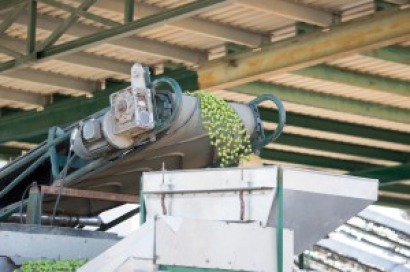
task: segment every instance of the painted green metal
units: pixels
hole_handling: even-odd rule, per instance
[[[309,116],[292,112],[286,112],[286,121],[287,125],[334,133],[378,140],[405,144],[410,145],[410,133],[406,133],[402,132],[368,126],[364,124],[356,124],[314,116]],[[278,117],[278,113],[274,110],[260,107],[259,112],[263,120],[274,122]]]
[[[51,146],[55,146],[66,140],[69,137],[70,133],[66,133],[55,139],[46,143],[34,150],[30,152],[23,157],[12,165],[12,167],[8,167],[0,172],[0,179],[1,179],[19,169],[23,167],[28,163],[35,159],[38,159],[22,172],[16,179],[0,192],[0,199],[3,195],[3,191],[10,186],[14,187],[17,183],[21,182],[18,180],[20,179],[28,174],[39,165],[43,162],[42,161],[48,158],[48,150]]]
[[[77,21],[80,16],[79,11],[85,11],[93,5],[96,1],[97,0],[85,0],[71,13],[69,17],[65,19],[63,23],[49,35],[46,40],[42,42],[42,43],[39,47],[40,50],[47,48],[55,43],[66,31],[69,28]]]
[[[41,193],[38,186],[36,182],[35,182],[30,185],[28,200],[27,205],[27,211],[26,224],[35,224],[40,225],[41,223]]]
[[[294,71],[351,54],[359,53],[398,43],[407,40],[410,34],[410,9],[398,11],[380,12],[364,18],[343,23],[333,27],[325,34],[321,31],[298,36],[264,47],[260,51],[229,56],[223,59],[201,66],[198,70],[200,88],[213,90],[224,89],[254,81],[275,74]]]
[[[378,49],[373,51],[362,53],[362,55],[370,57],[376,58],[387,61],[406,65],[410,65],[410,49],[404,47],[398,46],[388,46],[390,47],[386,47]]]
[[[303,253],[299,255],[298,258],[298,268],[300,269],[304,269],[305,267],[305,257],[304,253]]]
[[[111,28],[65,43],[41,50],[35,51],[35,13],[37,0],[31,0],[30,5],[30,22],[28,26],[29,39],[27,43],[27,51],[31,53],[27,57],[17,60],[12,60],[0,64],[0,71],[10,71],[18,68],[22,65],[25,65],[34,59],[32,58],[41,59],[55,57],[74,52],[81,51],[89,47],[102,43],[128,36],[163,23],[164,21],[168,22],[191,16],[203,11],[211,8],[226,1],[227,0],[207,0],[197,1],[160,13],[127,23],[122,25],[110,20],[97,15],[82,11],[63,3],[52,0],[40,0],[49,5],[71,12],[76,12],[83,17],[87,18],[106,25],[111,26]]]
[[[16,157],[22,154],[22,150],[20,149],[5,146],[1,146],[0,144],[0,158],[5,159],[3,160],[8,160],[9,158]]]
[[[48,158],[48,153],[46,153],[41,156],[34,162],[24,169],[24,171],[19,174],[16,178],[0,191],[0,199],[4,197],[6,195],[21,182],[38,167]],[[11,169],[5,169],[5,170],[1,172],[1,177],[5,176],[4,172],[5,173],[9,173]],[[19,169],[15,164],[14,167],[8,167],[13,169]]]
[[[374,1],[375,5],[377,11],[390,10],[396,10],[400,9],[400,6],[396,4],[387,1],[381,0],[376,0]]]
[[[28,200],[26,199],[22,200],[24,201],[20,201],[9,205],[0,210],[0,222],[4,221],[6,219],[11,215],[16,212],[19,211],[20,208],[24,208],[27,204]]]
[[[36,47],[36,31],[37,31],[36,27],[37,7],[37,0],[29,0],[28,9],[29,14],[27,28],[27,47],[26,51],[27,56],[31,56],[35,53]]]
[[[276,238],[276,250],[277,272],[283,272],[283,218],[284,214],[283,205],[283,171],[282,167],[278,167],[277,182],[276,198],[277,200],[277,215]]]
[[[128,23],[133,21],[134,17],[134,0],[124,0],[124,23]]]
[[[229,88],[230,91],[258,96],[259,95],[270,93],[274,94],[280,98],[281,100],[298,104],[327,109],[335,111],[350,113],[365,116],[409,124],[410,122],[410,111],[403,109],[392,107],[382,105],[364,101],[361,101],[330,95],[284,86],[261,82],[255,82]]]
[[[346,171],[353,172],[369,169],[378,167],[376,165],[369,163],[359,162],[341,159],[337,159],[321,156],[299,153],[287,151],[268,149],[261,149],[260,155],[262,159],[273,160],[306,165],[310,166],[328,168],[342,170]]]
[[[405,162],[410,160],[410,153],[400,151],[396,151],[385,149],[375,146],[370,147],[361,145],[344,142],[338,142],[333,140],[329,140],[306,136],[286,133],[284,133],[274,142],[277,143],[292,146],[306,148],[331,152],[344,154],[348,154],[358,156],[383,160],[387,160],[399,162]]]
[[[153,27],[158,24],[161,24],[165,21],[170,21],[194,15],[214,5],[224,2],[226,0],[205,0],[201,1],[196,1],[192,3],[180,6],[176,8],[168,10],[164,12],[143,18],[123,25],[99,32],[89,36],[85,37],[47,49],[38,53],[40,59],[51,57],[55,57],[59,55],[83,50],[88,47],[101,43],[135,34],[137,32]]]
[[[104,25],[109,25],[115,21],[111,20],[86,11],[86,9],[79,9],[55,0],[39,0],[42,2],[46,3],[46,4],[57,8],[71,13],[75,13],[80,16],[93,21],[100,23]]]
[[[339,83],[362,88],[384,92],[391,94],[395,94],[405,96],[410,96],[410,82],[403,81],[396,79],[361,73],[339,68],[337,67],[326,65],[318,65],[307,68],[293,72],[295,74],[306,77]]]
[[[410,201],[405,199],[400,199],[392,197],[380,196],[379,196],[378,200],[375,204],[377,205],[393,207],[403,209],[409,210],[408,209],[410,206]]]
[[[359,171],[353,171],[351,174],[353,175],[379,179],[381,183],[389,182],[393,181],[400,180],[410,179],[410,163],[406,163],[401,165],[390,167],[375,167],[371,168],[363,169]]]
[[[144,199],[143,186],[143,176],[140,177],[139,188],[139,193],[140,191],[139,199],[140,217],[140,225],[144,224],[146,221],[146,208]]]
[[[51,166],[51,174],[52,172],[53,179],[56,179],[60,173],[58,160],[56,148],[55,146],[51,146],[49,149],[49,153]],[[56,138],[57,127],[51,127],[49,130],[48,137],[48,141],[51,141]]]
[[[24,55],[18,52],[13,50],[13,49],[8,48],[1,45],[0,46],[0,52],[4,53],[15,58],[24,58]]]
[[[12,25],[15,20],[21,13],[25,8],[26,7],[26,3],[22,3],[17,5],[16,5],[13,11],[7,18],[3,19],[3,20],[0,25],[0,34],[2,34]]]
[[[297,22],[295,25],[297,35],[301,35],[311,33],[317,31],[321,29],[321,27],[314,25],[303,22]]]
[[[14,1],[6,0],[0,0],[0,10],[2,10],[10,8],[14,6],[16,6],[27,1],[28,0],[12,0]]]

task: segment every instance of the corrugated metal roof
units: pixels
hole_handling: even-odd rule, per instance
[[[237,4],[232,4],[232,5],[222,8],[206,12],[201,14],[201,17],[209,20],[231,25],[237,27],[254,31],[260,33],[268,33],[272,31],[295,23],[295,21],[291,20],[281,17],[273,15],[268,12],[263,12],[259,10],[253,9],[243,5]]]
[[[150,52],[148,48],[141,50],[137,41],[134,47],[131,43],[126,46],[103,43],[84,50],[92,57],[117,60],[127,65],[137,62],[147,65],[159,65],[172,62],[178,65],[185,65],[190,68],[202,65],[200,61],[206,61],[207,53],[212,58],[223,56],[228,39],[221,34],[207,32],[210,26],[219,26],[241,32],[238,39],[247,34],[253,37],[258,37],[266,43],[271,36],[273,42],[291,37],[296,35],[296,21],[264,10],[254,8],[250,5],[232,3],[227,5],[205,11],[196,16],[202,24],[202,28],[192,27],[188,24],[175,25],[165,23],[138,33],[135,37],[141,37],[146,40],[155,42],[162,51]],[[399,109],[410,110],[410,97],[328,81],[310,78],[294,74],[280,74],[261,79],[268,82],[300,89],[307,93],[316,93],[342,97],[358,101],[364,101]],[[400,64],[358,54],[327,62],[328,65],[367,74],[410,82],[410,65]],[[407,133],[410,132],[410,124],[402,123],[320,108],[283,101],[287,111],[307,116],[318,117],[345,122]],[[115,71],[71,63],[66,60],[53,59],[30,65],[30,69],[77,80],[94,81],[102,81],[107,78],[128,79],[128,75]],[[298,5],[302,5],[341,16],[342,21],[351,20],[376,12],[373,0],[297,0],[288,2]],[[385,149],[410,153],[410,144],[395,143],[388,140],[372,140],[367,138],[289,126],[285,128],[285,133],[344,143],[352,143],[369,147],[374,146]],[[21,79],[13,79],[11,75],[0,75],[0,88],[10,88],[26,92],[47,95],[58,93],[74,96],[81,96],[90,93],[74,88],[59,87],[54,84],[48,84]],[[45,27],[48,18],[50,25],[48,30],[37,27],[37,41],[44,41],[50,34],[51,26],[56,26],[69,16],[67,12],[39,1],[38,8],[42,22],[40,26]],[[118,23],[123,23],[123,1],[102,0],[88,10],[93,13]],[[57,42],[62,43],[75,39],[74,34],[79,35],[110,28],[82,17],[68,35],[64,34]],[[22,45],[20,49],[26,50],[23,42],[26,38],[27,28],[23,20],[19,20],[6,31],[5,36]],[[140,15],[138,6],[141,2],[148,7],[159,8],[171,8],[192,2],[191,0],[148,0],[136,2],[135,17]],[[254,97],[225,90],[212,91],[220,97],[234,101],[247,102]],[[13,101],[0,100],[0,107],[21,108],[27,110],[39,107]],[[354,161],[358,159],[342,153],[331,154],[321,151],[317,156],[344,158]],[[166,48],[175,49],[176,54],[197,54],[205,59],[193,57],[187,60],[169,53]],[[80,0],[60,0],[58,1],[74,7],[79,5]],[[5,62],[13,58],[0,53],[0,62]],[[410,40],[399,45],[403,47],[410,47]],[[388,162],[381,160],[383,165],[391,165],[398,162]],[[374,159],[363,157],[360,161]],[[271,107],[270,103],[263,106]],[[100,3],[110,3],[105,5]]]
[[[156,40],[167,43],[193,49],[202,50],[208,50],[212,48],[224,45],[224,42],[220,40],[195,33],[189,32],[176,27],[166,26],[161,27],[145,31],[139,34],[139,36],[154,40]]]
[[[385,92],[356,87],[350,85],[337,83],[335,82],[318,79],[292,74],[283,74],[266,78],[265,81],[281,85],[288,86],[304,90],[307,92],[312,91],[312,92],[328,94],[364,101],[367,101],[390,106],[407,109],[410,109],[410,97],[403,96]]]
[[[333,120],[345,121],[346,122],[358,124],[365,124],[371,126],[406,132],[410,132],[410,125],[406,124],[373,118],[352,114],[339,112],[325,109],[312,107],[304,105],[296,104],[291,103],[284,101],[284,105],[287,111],[292,112],[298,113],[302,113],[309,116],[313,116],[324,117]],[[211,91],[216,95],[227,100],[247,103],[256,97],[254,96],[244,94],[240,94],[224,90]],[[274,107],[269,103],[266,103],[261,105],[269,108],[270,107]]]
[[[406,81],[410,81],[410,66],[408,65],[392,62],[387,61],[365,56],[361,55],[354,55],[349,57],[336,60],[328,63],[328,64],[343,68],[346,68],[353,71],[357,71],[374,75],[397,79]]]

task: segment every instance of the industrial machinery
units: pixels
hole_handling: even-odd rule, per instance
[[[141,221],[145,222],[139,229],[80,268],[79,272],[139,271],[143,272],[162,271],[211,271],[240,271],[289,272],[293,271],[294,256],[310,248],[320,239],[377,200],[377,180],[367,179],[273,166],[258,168],[237,168],[152,172],[143,174],[142,209]]]
[[[225,156],[219,150],[236,150],[235,141],[243,136],[248,140],[249,148],[244,148],[234,154],[245,155],[251,151],[257,153],[262,147],[276,139],[282,132],[285,122],[285,112],[281,102],[274,95],[264,95],[246,104],[230,103],[229,112],[218,112],[211,116],[205,114],[204,101],[200,96],[183,94],[177,82],[170,78],[160,78],[151,82],[148,70],[137,63],[131,70],[131,86],[111,94],[109,107],[65,128],[51,128],[48,140],[0,170],[0,222],[25,222],[33,225],[0,224],[0,243],[11,243],[17,240],[26,246],[0,247],[0,269],[3,256],[7,256],[4,271],[12,271],[14,265],[9,265],[10,258],[16,264],[33,259],[75,259],[86,258],[90,260],[78,270],[83,272],[100,271],[265,271],[292,272],[294,256],[309,248],[323,237],[376,200],[378,183],[374,180],[279,167],[243,168],[238,166],[240,156]],[[96,215],[125,202],[139,204],[141,228],[120,241],[120,237],[78,229],[86,225],[97,225],[100,230],[107,230]],[[257,105],[266,101],[274,102],[279,113],[276,129],[271,133],[264,130]],[[222,130],[218,125],[214,128],[227,134],[217,140],[206,124],[215,123],[221,114],[238,120],[237,130]],[[205,168],[219,166],[222,161],[227,168]],[[78,228],[57,228],[61,225]],[[69,248],[59,242],[69,243]]]
[[[18,210],[29,186],[35,181],[38,185],[91,190],[99,192],[134,195],[139,194],[139,181],[142,172],[163,169],[188,169],[209,167],[217,165],[220,159],[203,124],[199,98],[183,94],[179,85],[174,79],[162,77],[151,82],[148,69],[136,63],[131,70],[131,86],[110,95],[111,106],[64,129],[52,128],[48,140],[23,156],[10,163],[0,171],[0,208],[6,208],[6,215]],[[230,104],[241,121],[246,133],[250,138],[253,153],[278,137],[282,131],[285,121],[285,113],[281,102],[273,95],[264,95],[246,105],[235,103]],[[74,216],[91,216],[117,205],[116,201],[73,198],[69,199],[46,196],[42,202],[42,213],[47,214],[56,214]],[[276,104],[280,116],[276,130],[271,134],[264,131],[258,112],[258,104],[270,100]],[[225,135],[229,138],[234,138],[239,135]],[[235,165],[238,161],[233,161],[228,165]]]

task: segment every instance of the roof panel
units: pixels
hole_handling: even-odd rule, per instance
[[[129,75],[125,76],[118,73],[110,73],[106,71],[86,67],[81,65],[71,64],[63,61],[55,60],[48,60],[50,61],[41,62],[31,67],[34,69],[52,73],[55,73],[67,76],[88,80],[90,79],[97,80],[103,80],[107,78],[113,78],[125,80],[129,78]]]
[[[24,80],[9,78],[11,77],[0,76],[0,86],[15,89],[22,90],[28,92],[40,94],[47,95],[54,93],[59,93],[72,96],[81,96],[85,94],[79,92],[79,91],[61,88],[54,86]]]
[[[410,132],[410,125],[401,123],[367,117],[348,113],[340,112],[298,104],[291,103],[284,101],[284,105],[287,112],[291,112],[300,113],[309,116],[315,116],[325,118],[332,120],[337,120],[361,125],[366,124],[364,125],[399,131],[406,132]],[[233,92],[225,90],[216,90],[211,92],[219,97],[223,98],[227,100],[231,100],[244,103],[249,102],[256,97],[254,96],[244,94],[240,94]],[[274,107],[269,103],[262,103],[262,106],[269,108]]]
[[[91,48],[86,50],[86,52],[92,53],[98,56],[102,56],[119,60],[129,63],[133,62],[137,62],[142,63],[148,65],[153,65],[161,62],[165,60],[164,59],[150,55],[138,52],[134,50],[129,50],[124,48],[106,44],[102,44]],[[137,44],[136,47],[137,49]]]
[[[328,63],[328,64],[343,68],[346,68],[350,70],[376,75],[393,78],[406,81],[410,81],[410,66],[402,64],[386,61],[379,59],[374,58],[361,55],[354,55],[349,57],[341,59],[336,60]]]
[[[296,2],[301,3],[315,7],[336,11],[341,11],[349,9],[355,7],[372,3],[372,0],[301,0],[299,1],[293,1]]]
[[[328,81],[291,74],[285,74],[281,75],[276,75],[263,80],[269,82],[276,84],[292,87],[307,91],[310,91],[327,94],[365,101],[396,107],[406,109],[410,109],[410,97],[407,97],[379,91],[366,89],[344,84]]]
[[[199,34],[175,27],[166,25],[158,28],[148,30],[141,33],[138,36],[171,44],[177,45],[183,47],[200,50],[206,50],[223,45],[225,43],[222,41],[214,38],[206,37],[205,35]]]
[[[259,10],[254,9],[238,4],[233,4],[228,6],[205,12],[200,14],[200,17],[213,21],[231,25],[236,27],[250,30],[261,33],[267,33],[280,28],[290,25],[294,23],[294,21],[278,16],[273,15],[268,12],[263,12]]]

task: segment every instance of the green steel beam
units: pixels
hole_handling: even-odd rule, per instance
[[[255,81],[275,74],[294,71],[349,55],[360,53],[408,40],[410,36],[410,8],[398,11],[379,12],[364,18],[350,21],[332,27],[325,33],[319,31],[299,36],[269,45],[256,52],[245,53],[232,56],[228,56],[223,59],[201,66],[198,70],[199,84],[202,89],[216,89],[227,88]]]
[[[85,11],[93,5],[96,1],[97,0],[85,0],[73,11],[71,13],[69,17],[65,19],[63,23],[49,35],[45,41],[43,41],[39,47],[40,50],[47,48],[55,43],[66,31],[69,28],[77,21],[80,16],[79,12],[81,11]]]
[[[376,147],[371,147],[348,143],[339,142],[311,137],[284,133],[278,138],[275,142],[286,145],[306,148],[325,151],[337,153],[353,155],[358,156],[378,159],[383,160],[387,160],[399,162],[406,162],[410,160],[410,153],[403,152],[384,149]]]
[[[317,65],[293,72],[295,74],[306,77],[339,83],[357,87],[379,91],[394,94],[405,96],[410,96],[410,82],[403,81],[396,79],[361,73],[339,68],[337,67],[326,65]]]
[[[320,167],[336,169],[352,172],[376,167],[375,165],[368,163],[358,162],[340,159],[335,159],[327,157],[312,155],[305,154],[287,151],[275,150],[266,148],[261,150],[260,154],[261,158],[269,160],[282,161],[292,163],[307,165],[315,167]]]
[[[111,20],[86,11],[87,8],[83,8],[87,6],[87,4],[82,3],[82,8],[78,7],[78,8],[59,2],[55,0],[38,0],[45,3],[47,3],[46,4],[57,8],[71,13],[74,14],[80,15],[80,16],[93,21],[100,23],[104,25],[108,25],[108,26],[116,22]]]
[[[12,49],[5,47],[1,45],[0,46],[0,52],[1,52],[8,55],[13,57],[16,58],[23,58],[24,56],[24,55]]]
[[[314,116],[309,116],[292,112],[286,112],[286,121],[287,125],[328,132],[359,137],[404,144],[410,145],[410,133],[399,132],[381,128],[372,127],[365,124],[356,124]],[[278,112],[275,110],[264,108],[259,108],[259,112],[263,120],[274,122],[278,121]]]
[[[379,189],[383,191],[398,193],[409,194],[410,196],[410,184],[401,183],[397,183],[389,184],[389,182],[387,183],[381,184],[381,185]]]
[[[163,23],[177,20],[197,14],[209,8],[222,3],[226,0],[203,0],[201,1],[196,1],[192,3],[180,6],[176,8],[168,10],[167,11],[134,21],[126,24],[96,33],[86,37],[81,38],[38,52],[38,58],[42,59],[50,57],[55,57],[62,54],[80,51],[94,45],[125,37],[130,36],[139,32]]]
[[[353,171],[351,174],[364,177],[375,178],[380,179],[381,183],[394,181],[401,180],[410,179],[410,162],[397,166],[389,167],[376,167],[365,169],[358,171]]]
[[[2,10],[10,8],[14,6],[16,6],[22,3],[26,2],[26,0],[0,0],[0,10]]]
[[[410,65],[410,49],[404,47],[398,46],[390,46],[388,47],[382,48],[368,52],[362,53],[362,55],[379,59],[406,65]]]
[[[27,47],[26,52],[27,56],[30,56],[35,53],[36,47],[36,33],[37,29],[36,26],[37,6],[37,0],[29,0],[28,5],[28,12],[29,12],[27,28]]]
[[[5,19],[4,18],[0,25],[0,34],[2,34],[12,25],[15,20],[25,8],[26,7],[26,3],[21,3],[23,4],[16,5],[12,13]]]
[[[23,65],[27,64],[27,61],[31,61],[34,56],[38,60],[50,58],[53,58],[74,52],[77,52],[96,45],[129,36],[141,31],[152,28],[159,24],[168,23],[195,15],[206,10],[214,8],[219,5],[225,4],[226,0],[204,0],[191,3],[153,15],[122,25],[118,25],[118,26],[82,37],[75,40],[58,45],[36,52],[36,55],[26,59],[18,61],[13,60],[0,64],[0,72],[8,70],[9,71],[16,69]],[[41,1],[54,6],[58,6],[64,9],[73,10],[74,8],[62,3],[51,0],[41,0]],[[30,42],[29,42],[28,49],[32,50],[35,44]],[[111,20],[107,20],[109,25],[115,24]],[[30,29],[35,24],[33,23],[28,25]],[[34,34],[34,32],[30,31],[28,32]],[[35,16],[31,16],[32,20]],[[82,12],[79,13],[84,16]]]
[[[128,23],[133,21],[134,17],[134,0],[124,0],[124,23]]]
[[[403,209],[409,209],[410,205],[410,200],[406,199],[399,198],[395,197],[380,196],[379,195],[378,200],[375,204],[377,205],[388,206]]]
[[[0,159],[3,159],[7,160],[7,159],[16,157],[22,154],[22,150],[15,148],[4,146],[0,145]]]
[[[359,115],[392,121],[396,122],[410,124],[410,111],[406,110],[363,101],[354,100],[346,98],[299,89],[262,82],[256,82],[230,88],[229,90],[240,93],[243,93],[257,96],[268,93],[272,93],[279,97],[281,100],[293,103],[331,110],[340,112],[344,112]]]

